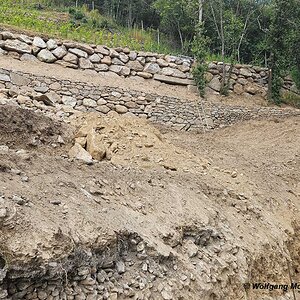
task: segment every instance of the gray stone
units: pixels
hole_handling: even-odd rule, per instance
[[[93,69],[94,67],[90,60],[83,58],[79,58],[79,67],[83,69]]]
[[[101,105],[97,107],[96,110],[102,113],[106,114],[111,110],[108,106],[104,105]]]
[[[27,201],[21,197],[16,195],[13,195],[12,200],[18,204],[19,205],[24,205]]]
[[[9,75],[5,74],[0,74],[0,81],[9,82],[12,80],[10,78]]]
[[[36,58],[37,57],[31,54],[25,54],[27,53],[23,54],[20,58],[21,61],[29,61],[36,62],[40,61]]]
[[[48,296],[48,295],[45,291],[39,290],[37,294],[39,299],[42,300],[46,300]]]
[[[25,86],[30,85],[28,84],[32,81],[30,79],[22,75],[20,75],[16,73],[12,72],[10,75],[11,81],[13,84],[20,86]]]
[[[109,67],[112,63],[112,60],[110,56],[105,56],[102,60],[101,58],[101,63],[104,64],[108,65]]]
[[[247,77],[251,77],[252,76],[252,72],[248,69],[244,68],[241,68],[240,71],[240,75]]]
[[[130,69],[128,67],[124,66],[121,68],[120,75],[127,76],[131,75],[130,74]]]
[[[54,62],[58,59],[47,49],[43,49],[38,53],[37,57],[40,61],[50,63]]]
[[[84,98],[86,99],[83,99],[83,105],[87,107],[97,107],[97,102],[94,100],[88,98]]]
[[[116,268],[118,273],[121,274],[125,273],[126,271],[125,263],[122,261],[117,261],[116,264]]]
[[[19,40],[27,44],[32,44],[32,38],[28,37],[27,35],[21,34],[18,36],[18,40]]]
[[[50,89],[46,86],[35,86],[34,89],[36,92],[45,93]]]
[[[122,70],[123,66],[115,65],[111,65],[109,68],[109,70],[115,73],[120,75]]]
[[[190,71],[190,65],[186,63],[182,63],[184,64],[178,66],[178,69],[183,72],[185,73],[186,72]]]
[[[103,55],[107,56],[111,53],[110,52],[106,47],[99,45],[98,45],[95,50],[96,53],[99,53]]]
[[[101,72],[106,71],[110,70],[109,69],[108,65],[104,64],[95,64],[94,66],[96,71]]]
[[[2,49],[0,44],[0,55],[6,55],[8,52]]]
[[[90,55],[91,55],[95,52],[93,48],[86,44],[76,44],[76,48],[77,48],[89,54]]]
[[[159,72],[160,70],[160,66],[156,63],[147,63],[145,66],[143,71],[149,73],[154,74]]]
[[[153,76],[154,75],[146,72],[138,72],[137,75],[145,79],[151,79]]]
[[[63,60],[69,63],[73,64],[77,64],[78,62],[78,58],[75,54],[69,53],[67,53],[63,58]]]
[[[137,53],[134,51],[130,51],[130,53],[128,55],[129,59],[133,61],[136,60],[137,56]]]
[[[2,35],[2,39],[5,40],[10,39],[14,39],[16,38],[14,34],[10,32],[6,31],[2,31],[0,35],[1,37]]]
[[[215,77],[208,83],[208,87],[209,87],[214,90],[218,92],[220,92],[221,87],[221,83],[217,77]]]
[[[53,103],[52,99],[49,98],[47,94],[40,94],[42,95],[38,95],[34,97],[34,100],[36,100],[44,103],[45,105],[50,106],[55,106],[54,101]]]
[[[168,65],[168,61],[167,63],[164,59],[159,59],[158,58],[157,63],[160,67],[168,67],[169,63]]]
[[[87,58],[88,58],[88,56],[87,52],[84,51],[77,48],[71,48],[70,47],[69,52],[78,56],[78,57]]]
[[[166,300],[172,300],[173,299],[173,295],[171,294],[172,293],[166,290],[163,290],[161,293],[163,299]]]
[[[57,42],[53,39],[49,39],[46,44],[47,44],[48,51],[49,50],[53,50],[57,48],[58,47]]]
[[[121,60],[117,58],[113,58],[112,60],[112,64],[115,65],[123,65],[121,66],[125,65]]]
[[[125,54],[124,53],[120,53],[119,55],[119,59],[124,63],[127,63],[129,61],[129,57]]]
[[[135,61],[130,61],[125,65],[132,70],[133,70],[137,72],[143,71],[144,67],[139,63],[141,62]]]
[[[58,58],[59,59],[61,59],[68,53],[65,47],[63,46],[61,47],[57,47],[54,51],[53,49],[52,54]]]
[[[175,63],[178,58],[179,57],[168,55],[167,56],[166,54],[165,59],[168,63]]]
[[[75,107],[75,106],[77,103],[76,99],[74,97],[63,95],[62,98],[62,103],[69,106],[74,107]]]
[[[69,152],[69,156],[78,160],[80,160],[87,164],[92,164],[93,162],[92,157],[86,150],[82,148],[82,146],[76,143],[75,144],[72,148],[71,148]]]
[[[114,49],[110,49],[110,57],[113,58],[118,58],[119,57],[119,53],[115,50]]]
[[[239,84],[241,83],[236,83],[233,88],[234,92],[235,93],[239,95],[243,93],[244,92],[243,85]]]
[[[51,103],[55,104],[56,103],[61,103],[62,99],[61,101],[61,96],[56,93],[52,91],[48,92],[45,95]]]
[[[197,246],[193,241],[189,240],[188,240],[185,246],[186,246],[186,251],[190,259],[191,258],[192,258],[196,256],[197,255],[199,250]]]
[[[99,105],[103,105],[107,104],[107,101],[104,99],[102,98],[98,100],[97,103]]]
[[[117,104],[115,107],[116,112],[120,114],[123,114],[128,112],[128,108],[126,106],[120,105]]]
[[[6,40],[4,45],[4,49],[10,51],[15,51],[19,53],[26,53],[31,54],[31,47],[27,44],[23,42],[16,40]]]
[[[187,79],[176,78],[174,77],[168,76],[157,74],[155,74],[154,77],[154,79],[159,81],[171,84],[180,85],[195,85],[195,82],[193,80]]]
[[[33,46],[35,46],[43,49],[47,47],[47,45],[42,38],[38,37],[34,37],[33,42],[32,41]]]
[[[97,54],[94,54],[90,56],[89,59],[92,63],[99,63],[101,61],[101,57]]]
[[[8,213],[6,208],[2,208],[1,206],[0,211],[0,220],[2,217],[2,219],[6,217],[7,217]]]

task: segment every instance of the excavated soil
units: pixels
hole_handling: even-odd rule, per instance
[[[263,282],[275,284],[288,284],[299,281],[300,261],[299,219],[300,197],[300,118],[268,121],[251,121],[207,133],[197,134],[174,131],[164,127],[155,127],[141,119],[110,116],[104,118],[91,114],[77,116],[70,120],[70,125],[56,121],[30,111],[7,106],[0,109],[0,299],[156,299],[230,299],[295,299],[300,296],[297,290],[271,289],[253,290],[247,283]],[[96,134],[96,140],[104,144],[105,155],[101,161],[94,160],[91,165],[69,157],[68,152],[75,142],[75,138],[88,136],[80,133],[87,127]]]

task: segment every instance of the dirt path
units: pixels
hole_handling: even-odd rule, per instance
[[[152,93],[161,95],[165,95],[184,98],[192,100],[198,98],[195,94],[188,91],[186,87],[169,85],[153,80],[146,80],[138,76],[131,78],[123,78],[111,72],[102,72],[101,74],[91,71],[77,70],[66,68],[56,64],[48,64],[40,62],[21,61],[5,56],[0,56],[0,67],[10,70],[25,72],[39,76],[43,76],[54,77],[58,79],[91,83],[102,86],[118,87],[127,90],[135,90],[147,93]]]

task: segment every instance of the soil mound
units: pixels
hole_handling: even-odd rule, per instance
[[[167,139],[163,137],[159,130],[152,125],[146,120],[133,116],[121,116],[117,114],[113,114],[103,117],[98,114],[90,113],[82,116],[76,119],[75,125],[80,124],[76,136],[75,143],[80,145],[95,159],[100,161],[106,159],[117,165],[127,165],[145,168],[157,168],[159,167],[174,171],[178,170],[185,171],[200,171],[207,167],[208,161],[199,157],[187,150],[175,146]]]
[[[5,144],[10,147],[18,147],[29,148],[46,145],[67,143],[72,137],[72,129],[65,124],[54,120],[30,110],[26,110],[16,106],[0,105],[0,145]]]

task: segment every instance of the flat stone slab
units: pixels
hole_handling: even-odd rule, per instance
[[[170,84],[179,85],[195,85],[195,82],[192,80],[188,79],[184,79],[172,77],[163,75],[155,74],[153,78],[156,80],[166,83]]]

